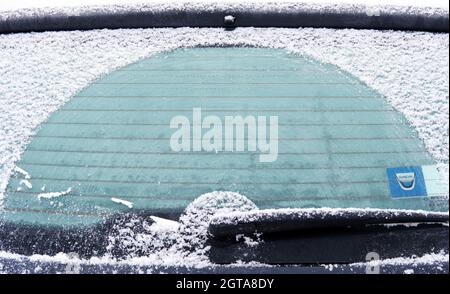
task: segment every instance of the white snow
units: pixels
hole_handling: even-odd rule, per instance
[[[128,207],[128,208],[132,208],[133,207],[133,203],[129,201],[113,197],[112,196],[111,201],[112,201],[116,203],[124,205]]]
[[[108,254],[100,257],[93,257],[89,259],[77,259],[69,254],[59,253],[54,256],[42,255],[33,255],[28,257],[13,253],[0,251],[0,258],[19,260],[26,259],[30,261],[85,264],[108,264],[119,265],[124,264],[142,266],[154,265],[167,266],[183,266],[195,268],[203,268],[215,265],[210,262],[205,254],[209,249],[205,244],[207,227],[210,219],[219,213],[254,210],[258,208],[245,197],[236,193],[226,192],[215,192],[202,195],[192,203],[181,218],[179,223],[158,217],[151,216],[152,223],[134,216],[124,222],[119,221],[113,229],[116,233],[109,237]],[[247,263],[237,262],[236,265],[243,266],[257,266],[266,267],[271,266],[253,262]],[[127,253],[129,257],[117,259],[113,252],[118,249],[123,253]],[[246,240],[248,246],[255,246],[257,240]],[[189,249],[193,247],[200,249],[193,252]],[[228,267],[235,265],[224,265]]]
[[[13,1],[4,1],[0,2],[0,11],[17,10],[27,8],[43,8],[80,7],[118,5],[162,5],[162,4],[166,5],[170,4],[175,5],[194,3],[200,4],[211,5],[220,1],[204,0],[73,0],[69,1],[51,0],[17,0]],[[225,0],[220,2],[226,4],[239,3],[237,4],[248,3],[262,3],[266,4],[275,3],[279,5],[283,3],[292,4],[292,3],[323,4],[362,4],[370,6],[383,5],[410,6],[412,5],[411,1],[407,0],[252,0]],[[415,2],[413,5],[417,7],[432,7],[448,9],[450,4],[444,0],[426,0],[428,1]]]
[[[262,236],[260,234],[255,236],[256,237],[250,237],[242,234],[238,234],[237,236],[236,234],[236,241],[241,242],[247,246],[250,247],[254,247],[258,246],[261,242],[264,242],[258,237]]]
[[[429,222],[426,222],[422,223],[399,223],[383,224],[383,226],[387,228],[402,227],[412,228],[413,227],[418,227],[419,225],[428,224],[439,224],[437,223]],[[448,221],[447,223],[439,223],[443,226],[449,226],[449,225]]]
[[[237,262],[236,265],[213,265],[209,263],[195,262],[188,262],[179,259],[180,257],[176,256],[166,255],[164,260],[159,259],[152,255],[143,257],[133,257],[126,260],[117,260],[107,256],[99,257],[93,257],[88,259],[76,258],[71,254],[59,253],[53,256],[34,254],[36,255],[26,256],[8,252],[0,251],[0,258],[18,261],[23,261],[25,260],[33,262],[69,264],[84,265],[123,265],[146,266],[156,266],[160,265],[165,266],[184,266],[194,268],[202,268],[211,266],[222,267],[233,267],[237,265],[241,267],[272,267],[272,265],[263,264],[256,262],[251,262],[247,263]],[[164,273],[164,269],[160,268],[154,273]],[[1,264],[0,265],[0,273],[7,273],[2,271]],[[146,272],[150,274],[154,272]]]
[[[387,259],[375,260],[365,263],[356,263],[352,265],[372,266],[395,265],[410,265],[414,268],[426,264],[432,264],[445,262],[449,262],[449,256],[448,252],[441,251],[436,253],[430,253],[419,257],[415,256],[409,257],[402,257]]]
[[[42,255],[23,256],[18,254],[0,251],[0,258],[4,258],[18,261],[25,260],[39,262],[49,262],[67,264],[73,263],[87,265],[93,264],[98,265],[120,265],[153,266],[157,265],[172,266],[184,266],[198,268],[212,266],[212,264],[199,262],[195,263],[190,260],[188,263],[176,256],[167,255],[165,260],[158,259],[153,256],[137,257],[130,258],[126,260],[117,260],[107,256],[99,257],[94,257],[87,259],[76,258],[69,254],[59,253],[54,256]],[[392,265],[409,266],[412,268],[406,270],[405,274],[412,273],[413,270],[423,265],[436,265],[439,269],[439,264],[450,261],[448,253],[443,252],[423,254],[423,256],[405,257],[389,259],[383,259],[376,261],[371,261],[368,263],[355,263],[350,266],[359,267],[380,266],[381,268],[386,265]],[[234,267],[236,266],[267,267],[271,266],[255,262],[247,263],[238,262],[233,265],[213,265],[216,267]],[[332,271],[335,265],[331,264],[321,265]],[[162,268],[158,273],[165,272]],[[1,270],[0,268],[0,273],[4,273]]]
[[[180,224],[176,221],[171,220],[158,217],[154,216],[150,216],[150,217],[154,222],[152,225],[153,229],[160,231],[177,231],[179,228]]]
[[[348,214],[350,213],[359,216],[371,215],[372,216],[383,215],[388,219],[398,214],[411,215],[426,216],[431,213],[436,216],[442,216],[448,218],[449,214],[448,212],[433,212],[422,210],[409,210],[387,209],[361,208],[331,208],[324,207],[318,208],[272,209],[256,210],[240,212],[226,213],[224,214],[220,213],[215,215],[215,217],[210,220],[210,223],[231,224],[245,223],[257,221],[262,219],[275,218],[285,216],[294,216],[302,219],[315,218],[319,217],[324,219],[330,216],[338,216]]]
[[[28,189],[32,189],[32,185],[28,180],[24,179],[20,181],[19,184],[22,185],[22,184],[26,186]]]
[[[67,190],[58,192],[51,192],[43,193],[39,193],[37,197],[38,197],[38,199],[44,198],[45,199],[50,199],[59,197],[67,194],[71,192],[72,188],[70,186]]]
[[[16,165],[15,170],[16,172],[24,176],[26,180],[27,179],[30,179],[31,177],[28,172],[22,169],[17,166]]]
[[[159,218],[150,217],[154,222],[134,216],[124,221],[120,221],[114,226],[113,233],[109,236],[108,253],[106,257],[124,259],[124,255],[127,261],[132,260],[140,260],[144,262],[165,265],[183,265],[191,267],[203,267],[212,265],[207,256],[209,247],[205,245],[207,238],[207,229],[211,218],[220,213],[255,210],[257,206],[245,197],[236,193],[226,192],[215,192],[202,195],[190,204],[180,218],[179,223]]]
[[[145,220],[133,217],[125,222],[119,222],[114,228],[117,234],[113,234],[109,237],[108,254],[102,256],[85,259],[74,258],[68,254],[59,253],[54,256],[40,255],[25,256],[7,252],[0,252],[0,258],[46,262],[86,264],[100,264],[150,266],[182,266],[195,268],[220,267],[221,265],[212,264],[208,259],[206,254],[210,248],[205,245],[207,227],[211,220],[221,215],[238,214],[243,214],[257,211],[256,206],[245,197],[236,193],[226,192],[216,192],[202,195],[190,205],[178,223],[173,221],[152,216],[153,224]],[[367,263],[356,263],[351,266],[359,267],[392,265],[408,265],[413,269],[424,264],[437,264],[448,261],[448,253],[442,251],[437,253],[430,253],[420,257],[414,256],[380,260]],[[260,245],[259,235],[255,239],[242,236],[237,236],[244,239],[244,243],[251,247]],[[247,266],[256,266],[267,267],[268,265],[252,262],[248,263],[237,262],[224,267]],[[118,259],[113,253],[119,248],[121,253],[127,253],[126,258],[122,257]],[[334,265],[327,265],[327,268],[332,269]],[[192,246],[199,250],[191,251]]]

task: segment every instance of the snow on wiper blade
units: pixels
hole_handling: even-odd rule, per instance
[[[387,224],[424,223],[445,223],[449,221],[449,216],[448,212],[432,212],[420,210],[369,209],[345,208],[308,208],[304,209],[278,209],[258,210],[247,212],[239,212],[216,216],[211,221],[208,229],[210,234],[215,237],[220,237],[234,236],[238,234],[265,233],[270,233],[301,230],[320,229],[327,228]]]

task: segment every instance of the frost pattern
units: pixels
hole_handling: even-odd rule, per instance
[[[314,58],[325,63],[331,63],[352,74],[385,96],[396,109],[404,114],[437,162],[446,180],[448,176],[449,136],[449,35],[419,32],[402,32],[358,30],[311,29],[240,28],[230,32],[219,29],[180,28],[176,29],[135,29],[56,32],[0,35],[0,121],[0,200],[4,192],[10,175],[36,128],[75,94],[98,78],[118,68],[159,52],[180,47],[209,46],[248,46],[282,48]]]

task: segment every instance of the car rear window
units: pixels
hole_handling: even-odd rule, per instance
[[[225,47],[221,48],[191,48],[162,53],[117,70],[98,80],[80,92],[41,125],[17,164],[17,168],[7,187],[3,217],[18,222],[57,225],[90,225],[116,213],[142,210],[154,214],[181,213],[187,205],[200,195],[212,191],[232,191],[245,195],[260,208],[353,207],[448,210],[448,201],[445,197],[445,184],[441,183],[434,161],[404,117],[387,103],[384,97],[357,79],[336,67],[279,49]],[[190,131],[188,136],[179,136],[183,126]],[[227,123],[231,120],[232,135],[227,137]],[[214,143],[209,135],[214,122],[215,138]]]

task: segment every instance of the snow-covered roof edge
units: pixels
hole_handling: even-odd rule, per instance
[[[273,3],[268,2],[258,3],[254,2],[234,3],[226,2],[183,2],[155,3],[124,5],[108,5],[69,7],[35,8],[6,11],[0,12],[0,33],[7,33],[56,30],[75,30],[98,29],[165,27],[224,27],[223,19],[225,15],[230,14],[236,16],[236,25],[248,27],[312,27],[407,30],[445,32],[449,31],[449,15],[448,10],[441,8],[405,6],[372,6],[360,4],[318,4],[293,2]]]

